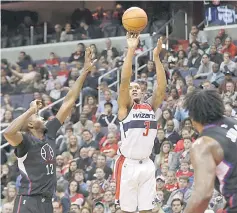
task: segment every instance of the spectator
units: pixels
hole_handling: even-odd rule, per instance
[[[73,32],[71,28],[71,24],[67,23],[65,26],[65,31],[63,31],[61,32],[60,41],[62,42],[73,41]]]
[[[56,24],[54,28],[55,30],[55,32],[53,36],[53,42],[60,42],[60,40],[62,32],[62,26],[58,24]]]
[[[81,38],[84,39],[93,39],[98,38],[98,34],[95,30],[92,25],[88,25],[85,20],[81,20],[80,24],[81,30]]]
[[[193,69],[191,71],[192,75],[196,75],[194,74],[196,73],[198,68],[200,67],[201,59],[201,55],[198,53],[197,48],[192,48],[191,51],[191,55],[188,59],[188,67]]]
[[[85,129],[85,130],[82,131],[82,135],[83,143],[82,147],[88,148],[91,147],[95,147],[93,148],[98,149],[99,147],[98,148],[98,143],[96,143],[96,142],[92,140],[93,135],[92,134],[90,131]]]
[[[98,121],[101,125],[101,127],[108,127],[108,125],[112,123],[116,125],[120,124],[118,122],[117,115],[113,114],[112,115],[113,108],[113,104],[109,102],[106,102],[104,105],[104,112],[105,114],[100,115],[99,119],[98,120]]]
[[[116,114],[118,111],[118,104],[116,100],[112,99],[112,94],[110,90],[106,90],[104,93],[105,101],[101,101],[99,104],[97,111],[97,117],[102,113],[106,112],[105,111],[105,103],[111,103],[113,105],[112,112],[114,114]]]
[[[221,52],[223,53],[227,53],[225,52],[229,53],[229,57],[232,58],[234,58],[237,54],[237,47],[233,44],[232,39],[231,37],[227,37],[225,40],[225,42]]]
[[[79,43],[77,44],[77,48],[76,52],[72,53],[68,60],[69,63],[75,62],[79,62],[84,61],[85,53],[84,54],[85,50],[85,45],[83,43]]]
[[[82,206],[82,205],[84,201],[84,197],[83,195],[79,193],[79,189],[80,189],[79,183],[77,183],[77,182],[73,180],[73,182],[72,180],[69,184],[68,192],[70,199],[71,203],[74,203],[80,206]]]
[[[191,43],[197,41],[202,49],[206,49],[208,46],[207,40],[206,36],[204,32],[199,30],[197,26],[192,26],[191,31],[189,35],[189,43]]]
[[[57,185],[56,192],[56,193],[57,198],[61,204],[62,209],[62,213],[67,213],[69,211],[70,207],[70,200],[68,196],[66,195],[64,187],[61,185]]]
[[[217,52],[217,48],[216,45],[211,45],[210,48],[210,61],[211,61],[220,65],[223,61],[223,57],[222,54],[221,54]]]
[[[90,119],[89,121],[88,118],[86,114],[84,113],[86,112],[82,113],[81,112],[80,119],[77,123],[76,122],[73,126],[74,133],[79,136],[81,136],[83,131],[86,130],[92,131],[93,127],[93,123]]]
[[[236,64],[232,61],[230,59],[230,54],[227,52],[225,52],[223,56],[224,60],[221,64],[220,67],[220,71],[224,73],[228,71],[229,71],[233,74],[231,75],[237,76],[237,69]]]
[[[205,53],[202,57],[201,65],[200,65],[197,73],[194,77],[194,79],[205,77],[208,76],[211,72],[212,74],[212,69],[214,62],[210,61],[210,59],[208,55],[206,54]]]
[[[51,66],[58,66],[59,65],[59,61],[54,52],[51,52],[49,56],[49,60],[48,58],[45,62],[46,65]]]
[[[219,66],[218,64],[214,63],[212,66],[212,72],[207,76],[207,80],[208,80],[217,88],[221,85],[225,78],[225,75],[220,71]]]
[[[32,60],[30,56],[28,55],[26,55],[26,53],[22,51],[19,55],[17,64],[23,69],[27,69],[28,65],[32,63]]]

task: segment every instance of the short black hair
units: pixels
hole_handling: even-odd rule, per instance
[[[206,89],[208,90],[202,90],[198,89],[188,94],[187,95],[184,102],[184,107],[189,113],[190,118],[191,118],[195,121],[203,125],[208,124],[214,123],[218,121],[223,117],[224,113],[224,105],[220,95],[219,94],[216,90],[212,90]]]
[[[179,201],[182,207],[184,205],[183,201],[181,199],[177,198],[176,198],[172,200],[171,205],[172,206],[174,205],[172,204],[176,201]]]
[[[109,105],[112,109],[113,108],[113,104],[110,102],[105,102],[104,106],[105,106]]]

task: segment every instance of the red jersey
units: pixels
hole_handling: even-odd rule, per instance
[[[176,184],[165,184],[165,189],[170,192],[171,192],[179,188],[178,185],[178,183],[174,183]]]
[[[193,172],[190,171],[184,172],[180,170],[178,172],[177,170],[176,176],[177,178],[181,176],[185,176],[192,177],[193,176]]]

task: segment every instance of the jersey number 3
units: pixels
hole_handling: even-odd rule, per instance
[[[145,132],[143,132],[143,136],[148,136],[149,131],[150,127],[150,121],[146,121],[144,122],[145,128]]]

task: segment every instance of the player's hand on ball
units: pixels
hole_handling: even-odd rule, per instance
[[[154,48],[153,53],[153,57],[155,58],[159,57],[159,55],[162,49],[163,39],[164,38],[160,37],[157,42],[157,46]]]
[[[139,33],[133,32],[127,32],[127,40],[128,48],[136,49],[138,45],[139,41],[140,38]]]
[[[86,47],[85,56],[84,71],[86,72],[90,72],[92,69],[97,60],[98,59],[92,60],[92,51],[90,47],[88,47],[87,49]]]
[[[33,113],[37,114],[39,110],[43,107],[42,101],[40,100],[35,100],[31,102],[30,105],[30,109],[31,109]]]

